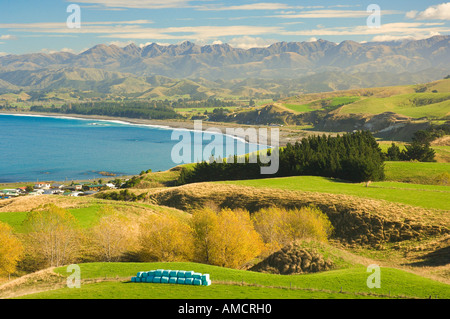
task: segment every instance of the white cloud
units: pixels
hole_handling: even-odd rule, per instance
[[[428,7],[425,11],[417,13],[418,12],[411,11],[407,13],[407,17],[412,18],[414,18],[420,20],[450,20],[450,2],[446,2],[448,3],[443,3],[441,4]]]
[[[0,40],[13,40],[17,39],[17,37],[13,35],[1,35],[0,38]]]
[[[319,40],[315,37],[311,37],[307,42],[315,42]]]
[[[240,5],[230,6],[223,6],[219,7],[213,6],[208,6],[200,7],[199,10],[208,11],[222,11],[245,10],[283,10],[292,8],[291,6],[281,3],[255,3],[251,4]]]
[[[272,16],[278,18],[292,19],[305,18],[361,18],[368,17],[369,13],[364,10],[311,10],[307,11],[302,11],[295,14],[285,14]],[[399,14],[399,12],[391,10],[383,10],[382,13],[384,15]]]
[[[408,12],[407,12],[405,16],[407,17],[405,18],[415,19],[419,12],[417,10],[413,10]]]
[[[312,37],[323,36],[344,36],[367,35],[371,35],[375,36],[382,35],[388,35],[398,37],[412,37],[416,38],[421,37],[428,37],[439,34],[444,34],[450,32],[450,27],[446,27],[443,23],[423,23],[419,22],[407,23],[396,23],[382,24],[380,28],[368,28],[367,26],[345,27],[321,28],[309,30],[287,31],[282,32],[283,35],[300,36],[308,36]]]
[[[430,38],[430,37],[440,35],[440,34],[436,32],[436,33],[423,34],[409,35],[403,36],[387,35],[383,35],[375,36],[372,40],[372,42],[384,42],[397,41],[414,40],[418,40]]]
[[[131,41],[112,41],[108,42],[108,45],[114,45],[118,47],[121,47],[122,48],[127,46],[133,43],[133,41],[129,40]]]
[[[276,42],[278,42],[277,40],[269,39],[265,39],[260,37],[256,37],[245,36],[241,37],[238,37],[234,38],[229,41],[228,40],[229,45],[235,48],[239,48],[247,50],[247,49],[254,48],[258,48],[267,47]]]
[[[100,5],[106,8],[119,8],[142,9],[152,9],[175,8],[181,8],[189,6],[189,0],[77,0],[76,3],[83,3],[96,5]],[[66,1],[71,2],[71,0]]]
[[[5,52],[4,52],[0,52],[0,57],[3,56],[5,56],[9,54]]]

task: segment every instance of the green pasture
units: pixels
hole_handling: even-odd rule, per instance
[[[367,265],[356,265],[350,268],[311,274],[289,275],[278,275],[231,269],[195,263],[91,263],[80,265],[82,281],[86,279],[86,284],[82,284],[81,289],[72,289],[66,288],[28,295],[22,298],[35,299],[137,299],[141,298],[154,299],[244,299],[250,297],[254,299],[280,299],[333,298],[338,299],[353,298],[430,298],[446,299],[450,297],[450,289],[449,285],[393,268],[380,268],[380,275],[381,288],[368,288],[367,279],[372,273],[367,272]],[[170,284],[131,283],[130,278],[140,271],[148,271],[156,269],[192,270],[196,272],[211,274],[212,286],[189,286]],[[64,276],[70,275],[64,266],[54,270]],[[89,280],[105,279],[109,281],[89,284]]]
[[[392,112],[414,118],[420,118],[424,117],[433,118],[442,118],[446,116],[450,113],[450,93],[415,93],[411,94],[406,94],[398,95],[382,98],[368,98],[343,106],[339,114],[380,114],[386,112]]]
[[[283,189],[301,191],[351,195],[366,198],[370,198],[411,205],[426,208],[446,210],[450,210],[450,186],[418,185],[411,185],[407,183],[393,182],[388,183],[382,182],[375,182],[366,187],[365,183],[351,183],[330,178],[311,176],[295,176],[293,177],[274,178],[251,180],[217,182],[225,184],[231,184],[261,188]]]

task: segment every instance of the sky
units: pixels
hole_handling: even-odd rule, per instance
[[[301,42],[322,39],[339,43],[346,40],[361,42],[384,41],[397,41],[405,39],[424,39],[433,35],[450,35],[450,2],[427,0],[380,0],[360,1],[340,0],[336,1],[326,0],[305,1],[275,0],[266,1],[252,0],[82,0],[75,1],[58,0],[0,0],[0,55],[65,51],[78,54],[98,44],[125,46],[132,42],[141,47],[155,42],[164,45],[190,41],[201,45],[223,43],[239,48],[265,47],[276,42]]]

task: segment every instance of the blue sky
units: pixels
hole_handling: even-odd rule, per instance
[[[1,0],[0,5],[0,55],[39,52],[67,51],[78,53],[100,43],[124,46],[132,42],[141,46],[154,42],[164,44],[178,43],[188,40],[199,44],[228,43],[233,46],[246,49],[252,47],[263,47],[279,41],[312,41],[319,39],[337,42],[352,40],[357,42],[395,40],[410,38],[420,39],[436,35],[450,35],[450,2],[414,0],[404,1],[381,0],[361,1],[339,0],[300,1],[280,0],[263,1],[255,0],[193,0],[83,0],[77,1],[55,0]],[[68,28],[66,22],[71,13],[67,13],[67,7],[71,4],[79,5],[81,12],[81,28]],[[370,14],[367,9],[370,4],[377,4],[381,10],[381,25],[377,28],[368,28],[367,21]]]

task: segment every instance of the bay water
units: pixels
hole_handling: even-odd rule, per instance
[[[181,141],[171,139],[173,129],[168,128],[133,124],[120,121],[109,121],[60,117],[37,116],[0,114],[0,183],[21,182],[85,180],[104,178],[111,178],[103,176],[100,172],[114,173],[118,177],[126,175],[134,175],[150,169],[154,172],[166,170],[178,165],[172,161],[171,153],[174,146]],[[239,150],[243,145],[246,154],[251,144],[247,144],[244,140],[224,135],[219,135],[223,140],[224,150],[226,143],[234,143],[234,153],[225,155],[243,155]],[[204,137],[201,141],[203,148],[211,142]]]

